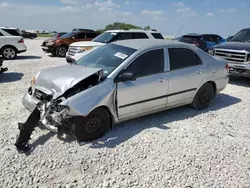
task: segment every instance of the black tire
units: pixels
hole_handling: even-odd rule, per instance
[[[94,110],[86,117],[78,117],[73,120],[72,128],[72,132],[76,137],[79,142],[86,142],[95,140],[103,136],[110,128],[110,124],[111,120],[110,116],[108,112],[105,108],[98,108]]]
[[[67,48],[66,46],[60,46],[56,48],[55,53],[56,51],[56,56],[61,57],[65,57],[68,49]]]
[[[194,109],[199,110],[205,109],[206,108],[210,105],[214,98],[215,94],[215,93],[214,89],[212,85],[208,83],[205,83],[199,90],[195,96],[195,97],[192,104],[191,105]]]
[[[7,47],[3,47],[0,52],[0,53],[3,57],[5,59],[9,60],[11,59],[15,59],[17,55],[17,52],[15,48],[11,46],[5,46]]]

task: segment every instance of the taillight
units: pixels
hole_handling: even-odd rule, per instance
[[[18,43],[24,43],[24,39],[23,38],[19,40]]]
[[[57,34],[57,38],[60,38],[60,34]]]
[[[225,68],[228,72],[229,68],[228,64],[226,64]]]
[[[193,43],[195,46],[199,46],[201,45],[197,42],[193,42]]]

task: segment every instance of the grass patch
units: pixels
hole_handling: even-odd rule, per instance
[[[37,34],[38,37],[50,37],[50,38],[54,35],[52,34]]]

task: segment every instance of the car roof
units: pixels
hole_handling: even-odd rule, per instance
[[[188,47],[193,46],[192,45],[185,43],[174,41],[167,40],[161,39],[130,39],[126,40],[122,40],[114,42],[111,43],[131,48],[139,50],[140,49],[150,47],[155,47],[166,46],[166,47],[175,45],[179,47]]]
[[[119,29],[121,30],[118,29],[116,30],[108,30],[104,32],[116,32],[114,33],[123,32],[138,32],[153,33],[159,33],[159,32],[155,30],[151,30],[137,29]]]

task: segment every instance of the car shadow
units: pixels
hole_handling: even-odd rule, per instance
[[[48,133],[42,136],[41,136],[36,140],[32,143],[32,150],[35,150],[36,147],[40,145],[44,145],[48,140],[54,136],[55,136],[55,133],[51,132],[48,132]]]
[[[198,111],[191,108],[192,107],[186,106],[177,108],[150,115],[137,119],[128,121],[120,124],[121,125],[117,126],[103,137],[97,140],[92,142],[90,146],[92,148],[102,148],[104,147],[109,148],[113,148],[119,145],[129,139],[138,134],[144,130],[152,128],[158,128],[164,131],[168,130],[167,124],[176,121],[184,120],[190,118],[194,117],[200,114],[218,110],[235,104],[241,102],[241,100],[235,97],[229,95],[223,94],[218,94],[215,99],[212,105],[206,109]]]
[[[83,142],[78,144],[81,146],[90,143],[90,148],[112,148],[116,147],[124,142],[129,139],[143,131],[152,128],[156,128],[161,129],[164,131],[168,130],[167,124],[176,121],[184,120],[190,118],[197,116],[197,115],[225,108],[238,103],[242,101],[240,99],[232,96],[220,93],[216,97],[212,105],[206,109],[198,111],[191,108],[192,107],[186,106],[177,108],[153,114],[132,120],[121,123],[116,126],[109,132],[106,135],[99,139],[91,142]],[[50,138],[57,134],[50,132],[42,136],[32,143],[32,147],[35,149],[38,145],[42,145],[46,143]],[[67,135],[64,137],[56,136],[59,140],[69,143],[76,141],[76,138],[73,136]]]
[[[27,55],[29,56],[21,55],[23,56],[18,56],[14,59],[17,60],[28,60],[37,59],[41,59],[41,56],[37,56]]]
[[[250,78],[246,77],[240,77],[234,76],[230,76],[229,82],[230,84],[239,86],[248,87],[250,86]]]
[[[23,73],[13,72],[3,72],[5,73],[1,73],[0,76],[0,83],[5,83],[14,82],[22,79],[23,75],[24,75]]]

